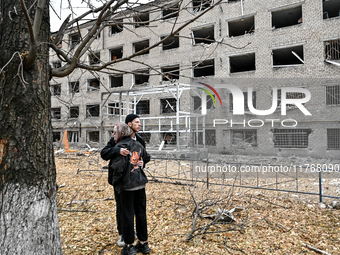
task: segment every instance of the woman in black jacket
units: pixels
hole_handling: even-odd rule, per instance
[[[119,123],[115,126],[114,133],[116,141],[115,147],[120,148],[126,148],[129,152],[128,156],[117,155],[110,164],[109,171],[113,173],[111,182],[114,186],[116,192],[119,194],[118,199],[120,200],[123,235],[125,246],[121,252],[121,254],[132,255],[142,252],[144,254],[148,254],[151,250],[148,245],[147,221],[146,216],[146,202],[145,185],[148,181],[143,169],[146,163],[150,162],[150,156],[141,144],[130,136],[119,136],[130,133],[130,128],[124,123]],[[135,237],[134,228],[134,217],[136,217],[136,230],[139,241],[136,246],[133,246]]]

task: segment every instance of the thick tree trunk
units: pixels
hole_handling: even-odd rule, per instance
[[[52,139],[50,92],[48,83],[50,74],[49,66],[48,47],[47,43],[50,35],[48,1],[44,11],[40,34],[38,40],[38,56],[32,67],[26,70],[22,69],[22,62],[19,56],[29,50],[29,37],[27,25],[19,1],[7,0],[0,0],[0,129],[0,254],[61,254],[61,245],[57,212],[56,191],[56,173],[53,154]],[[36,5],[35,0],[24,0],[32,21],[33,21]]]

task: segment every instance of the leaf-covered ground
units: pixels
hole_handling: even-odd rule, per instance
[[[298,197],[294,194],[244,189],[232,189],[228,186],[207,186],[201,183],[190,185],[173,184],[150,181],[146,186],[147,198],[147,209],[149,241],[153,254],[277,254],[312,254],[316,253],[302,244],[305,244],[332,254],[340,254],[340,210],[321,208],[317,197]],[[59,213],[60,230],[64,254],[120,254],[121,249],[116,246],[118,235],[116,228],[115,209],[113,189],[107,182],[107,173],[98,171],[77,171],[80,170],[100,170],[108,163],[98,159],[98,153],[89,157],[72,155],[56,157],[57,173],[57,182],[60,187],[57,194]],[[236,222],[230,224],[221,222],[212,225],[213,219],[199,217],[217,214],[218,208],[231,209],[235,207],[244,207],[242,211],[234,214]],[[202,213],[197,218],[195,227],[196,231],[192,231],[196,209],[195,202]],[[164,166],[150,162],[149,167],[161,172]],[[193,232],[190,240],[186,241],[190,232]],[[174,182],[174,180],[163,179],[163,181]],[[171,170],[171,165],[166,167]]]

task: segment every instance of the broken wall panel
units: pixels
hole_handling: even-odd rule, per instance
[[[246,34],[251,34],[255,32],[255,27],[254,16],[250,16],[252,17],[243,17],[237,20],[229,21],[228,24],[228,33],[229,37],[233,37],[240,36]]]
[[[291,26],[296,25],[302,23],[302,7],[300,4],[300,6],[274,11],[271,13],[272,17],[272,29],[274,29]]]

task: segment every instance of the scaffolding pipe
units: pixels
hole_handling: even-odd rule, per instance
[[[243,6],[244,8],[243,4],[243,0],[241,0],[241,13],[242,11],[241,15],[243,16],[244,12],[244,10]]]
[[[178,152],[180,148],[179,131],[179,83],[177,83],[177,88],[176,93],[177,91],[176,97],[177,95],[176,100],[176,138],[177,148]]]

